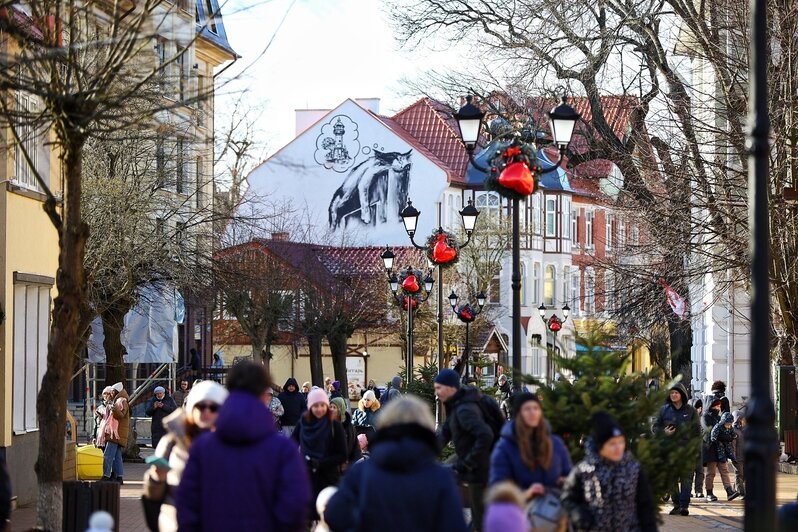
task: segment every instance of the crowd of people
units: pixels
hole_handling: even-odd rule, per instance
[[[607,412],[594,413],[584,459],[574,465],[564,441],[552,432],[539,397],[528,391],[512,395],[507,379],[499,382],[498,401],[484,396],[476,386],[464,385],[458,372],[445,368],[434,379],[435,393],[445,411],[445,421],[436,429],[430,406],[418,398],[401,393],[401,379],[396,377],[385,392],[369,381],[367,388],[343,387],[331,378],[322,389],[289,377],[279,394],[262,365],[246,361],[231,366],[226,387],[212,381],[202,381],[189,388],[180,382],[180,403],[157,387],[147,409],[163,428],[144,483],[145,509],[153,531],[234,529],[346,531],[351,530],[379,530],[520,532],[532,529],[562,530],[567,522],[574,531],[657,531],[656,508],[644,469],[628,449],[623,427]],[[703,446],[694,470],[680,478],[672,494],[675,515],[687,515],[691,497],[705,497],[708,502],[717,500],[712,491],[715,473],[720,473],[729,501],[745,494],[740,451],[745,412],[728,413],[722,383],[715,383],[706,413],[700,400],[690,402],[685,387],[676,383],[653,424],[652,432],[684,441],[702,435]],[[107,418],[122,421],[124,390],[109,389]],[[122,476],[115,463],[116,448],[107,446],[108,477]],[[450,442],[455,454],[442,462],[441,452]],[[498,427],[493,421],[490,402],[501,417]],[[735,465],[737,483],[732,483],[728,463]],[[107,442],[123,445],[121,434]],[[464,506],[470,508],[471,524],[467,523]]]

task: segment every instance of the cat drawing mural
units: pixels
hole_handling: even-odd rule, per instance
[[[399,219],[398,215],[407,201],[409,190],[409,175],[412,164],[410,158],[412,153],[412,149],[405,153],[374,151],[373,155],[353,168],[333,195],[329,208],[329,226],[333,229],[339,228],[343,222],[344,226],[354,219],[359,219],[363,224],[368,225],[387,222],[390,216],[392,221]]]

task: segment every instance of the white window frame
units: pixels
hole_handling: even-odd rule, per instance
[[[578,238],[578,231],[579,209],[573,209],[571,215],[571,239],[572,245],[578,247],[579,243]]]
[[[541,266],[540,262],[533,262],[532,288],[532,296],[533,304],[537,304],[541,301],[540,294],[540,286]]]
[[[571,227],[571,199],[564,197],[562,199],[562,238],[566,239],[570,239]]]
[[[616,309],[615,284],[615,278],[613,270],[606,270],[604,276],[604,311],[609,314],[613,313]]]
[[[556,220],[557,214],[557,198],[554,196],[545,196],[545,237],[557,237],[557,232]]]
[[[544,268],[543,289],[543,303],[547,306],[554,306],[557,300],[556,288],[557,278],[555,265],[551,264],[547,264]]]
[[[492,217],[498,218],[502,205],[500,196],[495,192],[490,191],[488,192],[476,192],[475,206],[480,212]]]
[[[49,335],[51,308],[51,288],[53,283],[51,279],[38,276],[21,275],[14,272],[14,310],[13,315],[12,368],[12,429],[15,434],[22,434],[39,430],[36,412],[36,402],[42,379],[46,370],[47,346]]]
[[[13,178],[14,184],[26,189],[42,191],[35,177],[34,169],[38,171],[43,180],[49,184],[49,163],[46,167],[42,164],[46,155],[42,140],[45,136],[42,132],[37,130],[34,117],[39,107],[39,102],[37,97],[22,91],[17,91],[15,95],[15,103],[16,111],[20,117],[19,123],[15,128],[23,147],[14,144],[14,173]],[[33,166],[29,165],[23,154],[23,148],[27,153]]]
[[[586,249],[594,249],[594,237],[593,233],[594,219],[594,212],[590,210],[586,210],[585,215],[585,245]]]
[[[542,211],[542,194],[538,192],[533,195],[532,211],[533,231],[534,235],[541,235],[542,233],[543,214]]]
[[[580,278],[581,271],[577,268],[571,275],[571,287],[572,301],[569,305],[571,308],[571,312],[574,317],[580,316],[581,312]]]
[[[570,266],[564,265],[562,269],[563,270],[562,277],[562,301],[570,306],[571,295],[570,290],[571,274],[571,270]]]
[[[596,287],[595,280],[595,273],[592,267],[585,268],[585,294],[584,298],[585,302],[585,311],[588,316],[595,314],[596,310],[595,303],[596,305],[595,288]]]
[[[626,247],[626,226],[625,221],[621,218],[618,222],[618,249],[622,249]]]
[[[605,218],[605,247],[606,251],[611,251],[613,247],[613,234],[614,214],[608,213]]]

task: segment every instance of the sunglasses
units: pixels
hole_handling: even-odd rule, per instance
[[[218,411],[219,407],[220,406],[215,403],[200,403],[196,404],[195,407],[193,407],[201,411],[209,411],[212,413],[214,413]]]

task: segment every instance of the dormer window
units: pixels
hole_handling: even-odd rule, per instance
[[[215,20],[216,11],[213,7],[212,0],[205,0],[205,4],[207,24],[207,28],[214,34],[218,34],[216,25]]]

